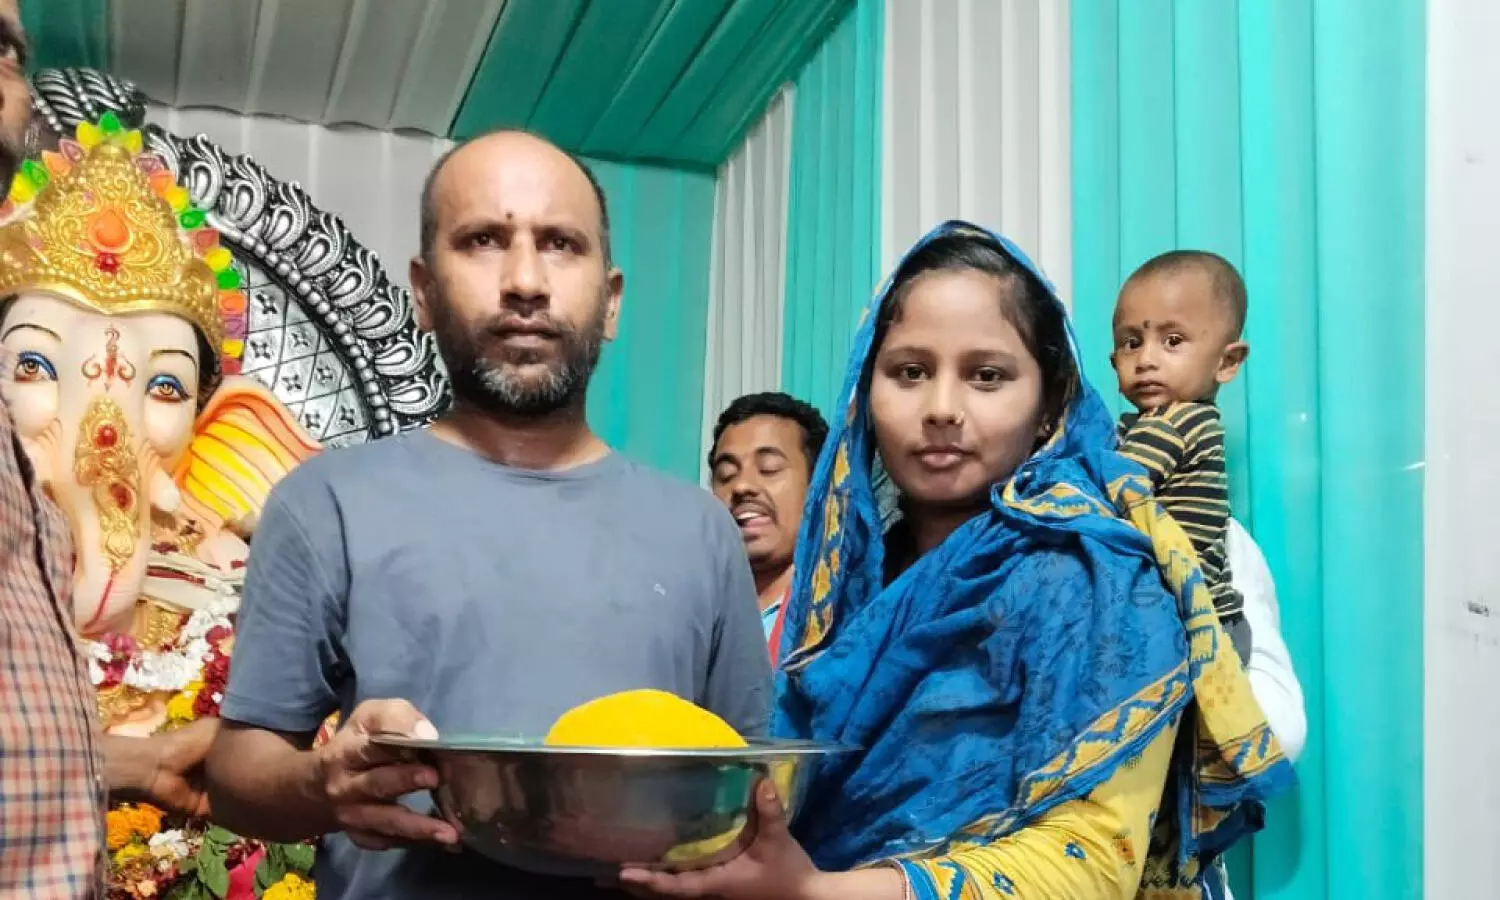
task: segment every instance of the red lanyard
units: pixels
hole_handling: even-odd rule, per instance
[[[768,643],[768,647],[773,667],[777,664],[785,620],[789,604],[790,594],[790,588],[783,597],[774,622]]]

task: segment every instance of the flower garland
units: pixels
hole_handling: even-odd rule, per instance
[[[244,839],[224,829],[199,821],[181,821],[166,830],[163,812],[145,804],[121,804],[106,813],[106,835],[111,864],[105,900],[315,900],[315,888],[310,876],[315,851],[311,844],[270,844]],[[129,635],[108,634],[88,644],[91,680],[101,690],[123,687],[143,694],[172,692],[162,730],[173,730],[202,717],[217,717],[229,675],[234,638],[228,603],[193,612],[175,636],[152,648],[144,648]]]
[[[315,888],[309,876],[315,854],[311,845],[269,845],[243,839],[221,828],[160,830],[164,814],[150,806],[125,804],[112,809],[106,816],[107,839],[111,855],[111,873],[105,900],[256,900],[315,900]]]
[[[103,690],[122,686],[142,693],[181,692],[198,680],[217,652],[224,658],[223,669],[227,675],[228,655],[219,647],[233,636],[230,615],[233,608],[232,599],[218,598],[203,609],[193,612],[176,636],[161,647],[143,648],[135,638],[127,634],[107,634],[86,643],[90,680],[96,688]],[[222,692],[222,678],[218,688]]]

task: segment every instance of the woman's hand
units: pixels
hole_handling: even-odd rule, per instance
[[[818,896],[818,882],[822,875],[802,848],[790,834],[784,809],[771,782],[763,779],[756,792],[756,835],[754,841],[741,855],[726,863],[709,869],[674,874],[627,868],[620,873],[620,881],[630,893],[645,897],[691,898],[713,897],[722,900],[810,900]]]

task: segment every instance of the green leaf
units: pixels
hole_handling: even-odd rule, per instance
[[[221,848],[225,848],[239,842],[239,836],[219,826],[212,826],[204,834],[204,843],[216,845]]]
[[[221,900],[226,897],[229,885],[229,876],[224,859],[221,855],[200,853],[198,875],[199,879],[215,897]]]
[[[281,845],[286,866],[290,870],[300,875],[307,875],[311,870],[315,861],[315,850],[311,845],[304,843]]]
[[[188,877],[179,881],[166,896],[166,900],[211,900],[211,896],[205,886],[195,877]]]
[[[267,850],[266,856],[262,859],[255,872],[255,889],[258,896],[270,887],[280,881],[286,875],[286,868],[283,860],[274,851],[274,846]]]

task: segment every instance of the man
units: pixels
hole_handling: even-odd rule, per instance
[[[434,334],[453,383],[454,408],[432,428],[320,456],[295,470],[272,491],[251,554],[221,732],[208,760],[209,782],[217,820],[237,832],[274,840],[327,835],[317,869],[319,899],[605,897],[592,881],[530,875],[435,847],[457,843],[454,827],[429,815],[437,772],[371,743],[371,732],[543,735],[559,715],[581,702],[629,688],[659,688],[696,701],[748,735],[764,733],[769,707],[770,673],[754,605],[754,587],[733,521],[709,495],[616,456],[590,429],[585,417],[585,392],[603,343],[616,333],[624,279],[610,261],[606,198],[582,163],[536,136],[504,130],[464,144],[439,161],[424,188],[421,251],[410,268],[420,325]],[[318,724],[335,708],[346,724],[326,745],[310,749]]]
[[[0,402],[0,881],[0,898],[90,898],[102,890],[103,811],[107,790],[119,799],[146,799],[179,811],[206,812],[202,792],[186,774],[196,772],[216,725],[208,720],[161,738],[137,739],[100,736],[86,663],[72,629],[71,584],[72,538],[62,512],[48,500],[20,445],[6,403]],[[24,76],[27,48],[15,0],[0,0],[0,184],[9,185],[22,159],[30,111],[29,89]],[[0,347],[0,390],[13,375],[16,366]]]
[[[828,434],[828,425],[815,408],[785,393],[773,392],[744,395],[731,403],[717,420],[708,457],[713,492],[730,510],[739,528],[756,582],[764,629],[773,659],[778,648],[780,612],[792,583],[794,554],[806,494],[817,459]]]

